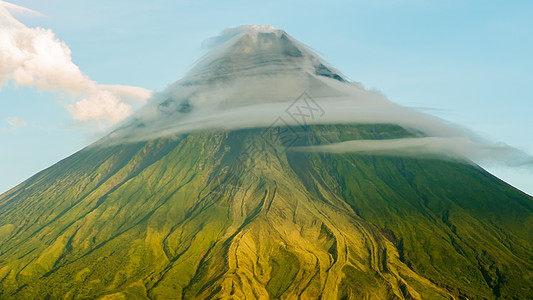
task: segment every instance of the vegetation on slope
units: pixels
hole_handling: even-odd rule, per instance
[[[413,135],[401,128],[389,125],[332,126],[301,127],[290,131],[296,139],[274,139],[263,129],[235,131],[205,131],[177,137],[112,147],[94,146],[81,151],[33,177],[0,197],[0,299],[59,298],[155,299],[178,298],[293,298],[355,299],[368,298],[393,299],[533,298],[533,229],[533,199],[475,166],[451,160],[400,158],[367,155],[297,152],[293,146],[334,142],[350,139],[378,139]]]

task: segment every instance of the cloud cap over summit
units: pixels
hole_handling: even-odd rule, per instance
[[[236,129],[268,127],[278,118],[285,117],[287,125],[294,126],[302,125],[296,119],[291,117],[287,110],[305,92],[323,112],[320,117],[306,118],[305,124],[395,124],[428,137],[437,138],[425,140],[423,152],[439,149],[435,154],[442,153],[442,139],[455,141],[455,149],[448,154],[469,160],[501,163],[509,165],[532,165],[533,160],[530,156],[509,146],[491,142],[462,127],[421,112],[393,103],[378,91],[366,89],[356,82],[350,82],[335,68],[331,66],[309,47],[299,42],[284,31],[270,26],[246,25],[224,30],[219,36],[208,39],[203,45],[209,51],[198,60],[185,77],[172,84],[165,90],[155,95],[147,105],[115,129],[103,142],[114,144],[125,142],[146,140],[162,136],[186,133],[196,130],[212,128]],[[388,146],[393,154],[395,144],[404,156],[403,144],[391,141]],[[414,150],[409,152],[416,156],[418,152]],[[345,144],[342,151],[349,151]],[[370,147],[375,144],[370,143],[365,147]],[[379,146],[375,151],[383,151]]]

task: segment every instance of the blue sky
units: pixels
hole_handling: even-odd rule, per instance
[[[365,87],[379,90],[393,101],[465,126],[495,141],[503,142],[533,154],[533,97],[530,92],[533,82],[533,1],[441,1],[419,0],[345,1],[135,1],[76,1],[54,0],[44,1],[14,0],[9,2],[40,12],[43,16],[24,14],[15,15],[27,26],[49,29],[70,48],[72,60],[87,77],[101,84],[117,84],[142,87],[156,92],[180,78],[204,52],[201,46],[204,39],[217,35],[224,28],[247,24],[269,24],[285,30],[295,38],[310,46],[352,80],[362,83]],[[104,131],[75,120],[66,108],[68,95],[43,91],[31,86],[17,86],[9,79],[0,89],[0,194],[39,171],[82,148],[99,137]],[[533,173],[531,169],[486,165],[487,170],[533,195]]]

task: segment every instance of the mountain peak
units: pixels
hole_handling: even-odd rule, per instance
[[[274,26],[270,25],[261,25],[254,24],[250,25],[243,25],[232,28],[228,28],[223,31],[223,34],[231,34],[247,32],[248,33],[270,32],[284,32],[283,30],[277,29]]]
[[[168,88],[154,96],[149,104],[138,111],[108,136],[116,141],[143,139],[147,136],[161,136],[169,133],[188,132],[192,129],[214,121],[218,126],[223,117],[219,114],[238,115],[237,119],[231,116],[231,122],[225,122],[227,126],[235,120],[240,120],[239,128],[245,128],[249,122],[254,124],[259,120],[264,123],[272,123],[268,117],[256,115],[265,111],[265,106],[272,105],[270,114],[279,115],[303,92],[311,93],[315,97],[335,97],[346,94],[338,86],[358,88],[347,83],[339,71],[330,66],[309,47],[299,42],[284,31],[271,26],[253,25],[247,25],[223,30],[219,36],[208,39],[204,44],[208,51],[183,78],[172,84]],[[246,111],[238,110],[246,106],[250,108]],[[263,107],[254,109],[255,104]]]
[[[200,79],[220,79],[238,76],[245,76],[296,71],[304,71],[315,75],[329,77],[341,81],[346,81],[338,71],[331,67],[311,49],[293,38],[283,30],[267,25],[244,25],[234,28],[226,29],[218,36],[206,41],[205,46],[211,50],[198,61],[187,77],[192,81]]]

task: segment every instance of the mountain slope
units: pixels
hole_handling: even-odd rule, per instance
[[[161,139],[125,146],[87,148],[42,172],[0,197],[0,298],[90,298],[106,296],[110,298],[208,298],[212,297],[269,298],[380,298],[525,298],[532,294],[532,235],[533,211],[532,199],[476,167],[459,162],[430,159],[406,159],[345,154],[324,154],[300,152],[285,148],[280,140],[273,147],[259,129],[236,131],[203,131],[172,139]],[[346,137],[370,139],[379,138],[379,132],[407,136],[412,134],[392,125],[375,126],[315,126],[298,130],[298,145],[340,141]],[[251,156],[247,150],[251,145],[256,149]]]

